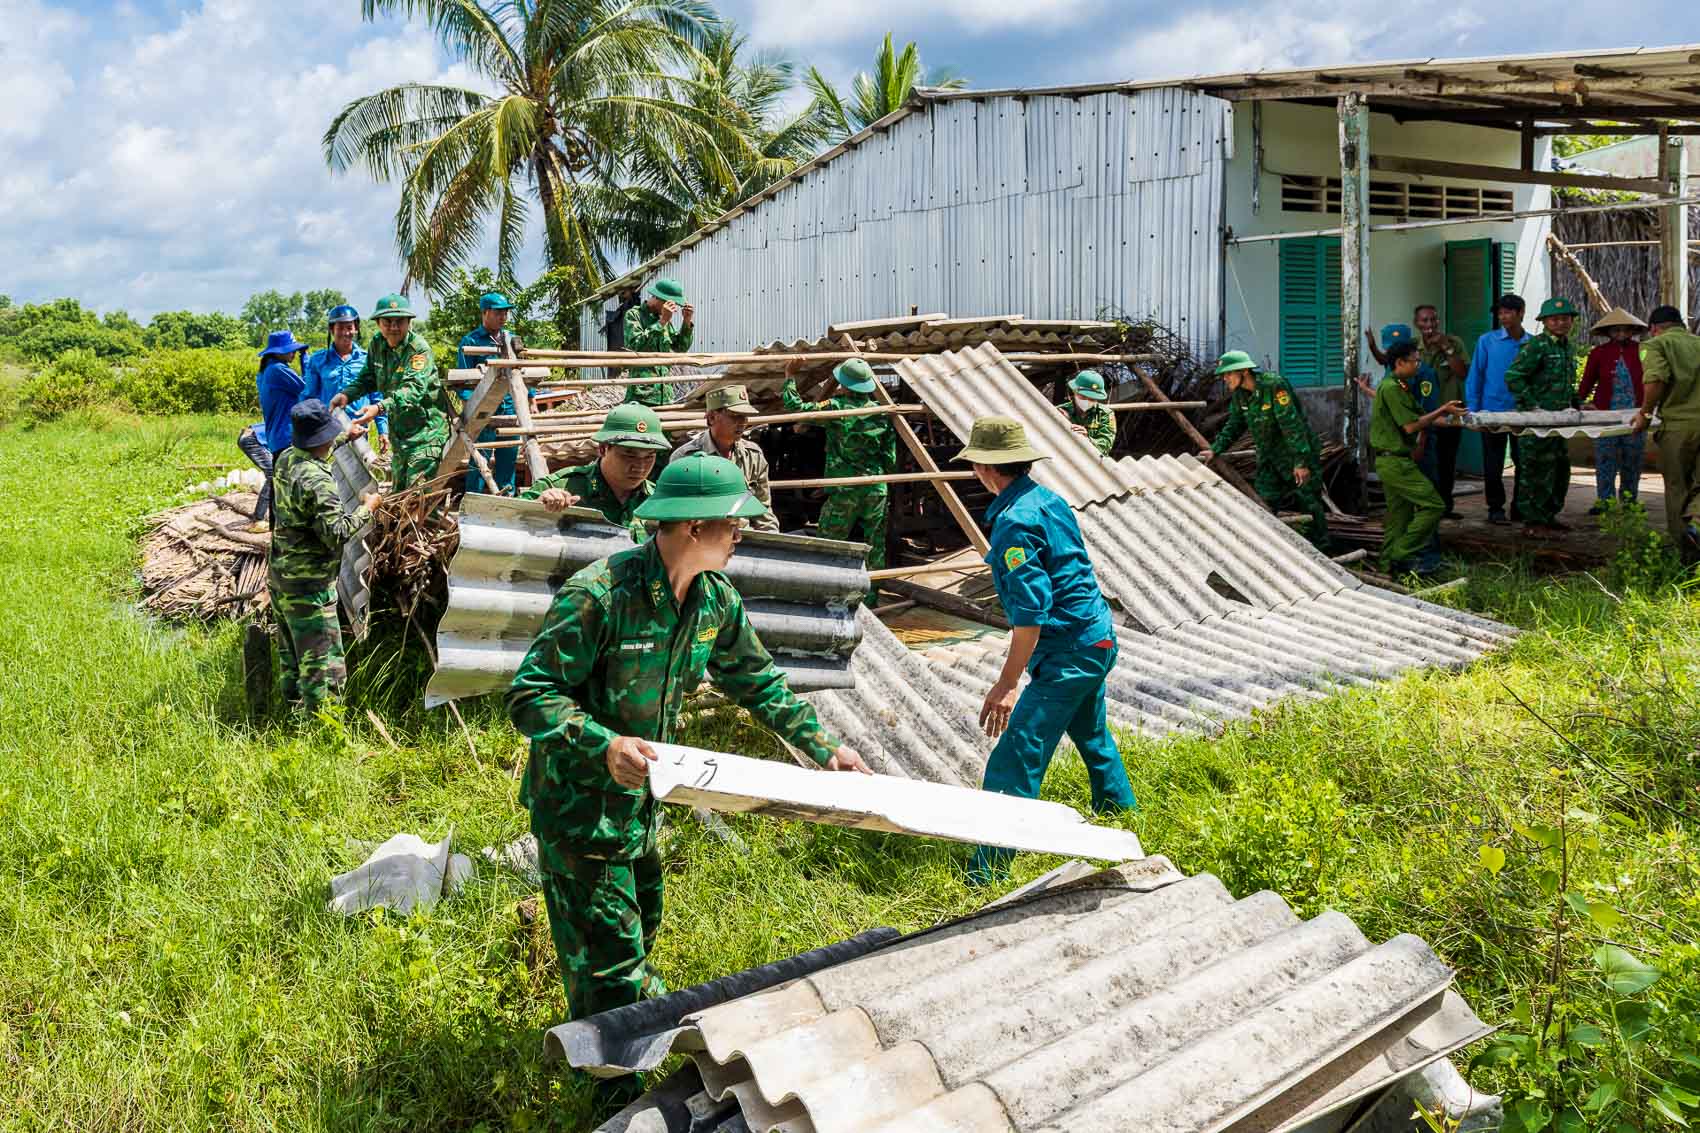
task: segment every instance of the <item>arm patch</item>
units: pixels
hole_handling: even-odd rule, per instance
[[[1027,561],[1026,550],[1019,546],[1010,546],[1003,552],[1003,561],[1007,571],[1015,571]]]

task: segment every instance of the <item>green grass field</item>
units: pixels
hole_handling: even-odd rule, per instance
[[[415,707],[391,715],[392,748],[356,709],[301,736],[243,723],[239,630],[154,624],[133,612],[137,523],[192,479],[176,466],[239,460],[235,418],[147,419],[88,410],[48,426],[0,430],[0,830],[0,1129],[585,1129],[580,1088],[541,1064],[541,1032],[565,1013],[545,925],[524,920],[534,897],[522,880],[484,865],[464,891],[425,915],[342,918],[326,911],[328,879],[361,859],[360,843],[409,830],[473,854],[525,831],[511,771],[523,748],[494,702],[467,707],[477,760],[450,719]],[[1482,1016],[1508,1029],[1471,1075],[1483,1088],[1511,1090],[1513,1128],[1670,1129],[1700,1108],[1695,817],[1700,753],[1693,602],[1681,594],[1614,596],[1588,576],[1543,582],[1504,565],[1478,564],[1459,602],[1528,631],[1514,648],[1463,673],[1418,673],[1379,688],[1289,707],[1212,740],[1123,745],[1143,811],[1130,821],[1148,847],[1189,871],[1213,870],[1238,894],[1273,887],[1308,915],[1328,905],[1349,913],[1372,938],[1420,933],[1459,970],[1461,987]],[[729,820],[749,848],[737,853],[686,819],[666,836],[669,900],[657,964],[675,988],[883,925],[915,930],[987,900],[958,879],[965,848],[767,820]],[[695,723],[692,741],[766,755],[774,744],[725,717]],[[1085,774],[1067,753],[1047,780],[1046,796],[1086,808]],[[1024,855],[1012,886],[1058,862]]]

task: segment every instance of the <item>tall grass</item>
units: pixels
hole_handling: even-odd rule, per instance
[[[149,623],[131,609],[136,523],[192,478],[176,466],[235,460],[236,418],[138,419],[85,410],[48,426],[0,429],[0,853],[0,1123],[2,1129],[585,1129],[588,1109],[579,1085],[540,1064],[541,1031],[564,1018],[564,1001],[539,903],[524,881],[480,861],[478,878],[427,914],[341,918],[325,910],[328,877],[359,862],[363,844],[406,829],[475,852],[525,832],[512,774],[524,749],[492,701],[465,708],[475,753],[452,722],[416,707],[391,718],[392,747],[359,708],[297,734],[245,722],[237,630]],[[1484,1017],[1519,1028],[1551,1006],[1579,1026],[1612,1010],[1591,955],[1608,942],[1661,969],[1635,1063],[1644,1075],[1598,1115],[1658,1128],[1657,1090],[1681,1080],[1700,920],[1695,874],[1695,607],[1679,594],[1611,596],[1589,579],[1537,580],[1514,566],[1477,565],[1462,600],[1527,631],[1511,650],[1461,673],[1427,672],[1320,702],[1291,704],[1215,739],[1123,745],[1143,810],[1127,822],[1186,871],[1214,870],[1238,893],[1274,887],[1307,914],[1329,905],[1352,915],[1372,938],[1418,932],[1460,970],[1461,986]],[[668,906],[656,963],[675,988],[885,924],[914,930],[986,900],[960,882],[960,847],[761,819],[729,819],[742,851],[684,819],[667,833]],[[1477,1081],[1560,1115],[1622,1069],[1618,1046],[1583,1047],[1566,1070],[1512,1052],[1476,1070]],[[724,712],[692,723],[693,741],[765,755],[774,745]],[[1078,759],[1065,754],[1047,780],[1046,795],[1085,809],[1089,792]],[[1567,890],[1621,913],[1611,929],[1565,908],[1554,979],[1554,915]],[[1561,886],[1550,886],[1541,832],[1560,826],[1573,846]],[[1014,885],[1056,863],[1032,854],[1018,859]]]

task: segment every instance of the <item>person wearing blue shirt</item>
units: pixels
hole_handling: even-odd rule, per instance
[[[457,369],[472,369],[487,356],[470,357],[464,352],[467,347],[493,347],[500,351],[506,337],[505,328],[513,304],[500,292],[491,292],[480,296],[480,326],[469,332],[460,340],[457,355]],[[513,494],[516,483],[518,448],[510,447],[498,449],[480,449],[496,480],[495,491],[499,494]],[[466,479],[466,492],[481,493],[486,491],[483,478],[475,467],[469,467]],[[493,442],[501,439],[495,425],[489,425],[482,431],[477,439],[482,442]],[[512,418],[515,410],[511,395],[503,398],[497,414]],[[459,391],[462,400],[469,400],[472,390],[464,388]]]
[[[992,416],[974,421],[968,445],[956,457],[971,462],[981,484],[996,496],[986,513],[992,527],[986,559],[1011,630],[1010,648],[1002,670],[979,711],[980,726],[997,741],[986,766],[983,790],[1037,799],[1046,770],[1064,733],[1073,741],[1088,771],[1093,811],[1108,814],[1137,806],[1121,756],[1107,721],[1105,684],[1119,654],[1113,624],[1072,510],[1060,496],[1030,479],[1031,464],[1044,457],[1029,445],[1023,425],[1011,418]],[[969,869],[969,882],[981,885],[1007,875],[1012,850],[979,846]],[[1024,670],[1031,680],[1017,698],[1018,683]]]
[[[1530,337],[1523,325],[1526,302],[1517,294],[1505,293],[1496,301],[1494,309],[1499,328],[1479,336],[1466,378],[1465,399],[1467,410],[1472,413],[1514,411],[1517,405],[1505,381],[1505,374]],[[1480,434],[1482,444],[1484,488],[1490,523],[1503,526],[1510,522],[1505,510],[1506,497],[1503,471],[1508,440],[1514,464],[1517,456],[1517,438],[1509,434],[1485,432]]]
[[[306,357],[303,367],[305,386],[303,400],[316,398],[327,404],[362,372],[367,352],[359,346],[360,318],[358,311],[350,305],[340,305],[329,311],[327,346]],[[379,451],[387,448],[387,418],[382,415],[382,395],[374,392],[347,405],[357,424],[375,420]]]
[[[255,379],[263,421],[266,445],[273,459],[292,444],[290,411],[303,398],[304,380],[291,363],[309,348],[295,339],[291,330],[270,332],[265,346],[260,349],[260,367]],[[271,497],[270,473],[263,490],[269,502]]]

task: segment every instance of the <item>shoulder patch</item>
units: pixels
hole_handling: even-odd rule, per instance
[[[1274,395],[1275,402],[1284,407],[1291,403],[1290,397],[1285,389],[1277,389]]]
[[[1007,570],[1014,571],[1024,564],[1027,560],[1025,549],[1019,546],[1011,546],[1003,552],[1003,561]]]
[[[428,362],[428,357],[426,353],[421,352],[413,354],[409,359],[408,364],[408,370],[416,372],[426,369]]]
[[[1425,397],[1431,396],[1433,392],[1433,383],[1426,380],[1421,383],[1420,390],[1421,394]]]
[[[697,633],[696,638],[697,643],[701,644],[711,642],[715,640],[719,631],[719,627],[712,625],[705,627]]]

